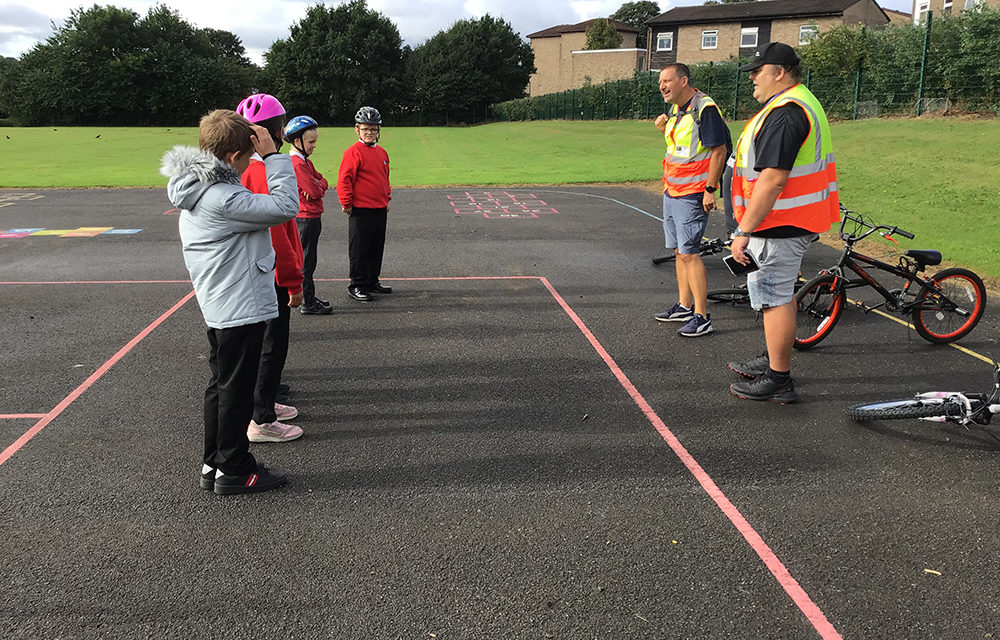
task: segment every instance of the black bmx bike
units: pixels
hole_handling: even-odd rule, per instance
[[[717,254],[728,250],[731,240],[721,237],[704,240],[699,247],[699,255],[706,256]],[[673,253],[662,256],[651,258],[652,264],[657,265],[675,260],[676,254]]]
[[[843,206],[840,236],[844,243],[844,249],[838,262],[804,284],[795,295],[797,307],[797,326],[794,347],[805,351],[822,342],[832,331],[843,314],[847,301],[846,290],[869,286],[882,296],[883,301],[871,307],[861,302],[853,303],[865,313],[880,308],[909,318],[916,333],[929,342],[941,344],[954,342],[973,330],[985,311],[987,296],[983,281],[977,274],[965,268],[947,268],[927,278],[920,275],[926,267],[941,264],[941,253],[934,250],[907,250],[895,266],[855,251],[855,244],[875,233],[895,242],[890,236],[896,234],[912,240],[914,235],[895,226],[875,225]],[[865,266],[902,278],[905,283],[902,288],[890,289],[881,284]]]

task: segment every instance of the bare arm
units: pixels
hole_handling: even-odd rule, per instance
[[[725,167],[726,155],[726,145],[711,147],[712,154],[710,162],[707,181],[707,185],[718,187]],[[706,191],[703,197],[703,209],[708,212],[716,208],[716,193],[709,193]]]

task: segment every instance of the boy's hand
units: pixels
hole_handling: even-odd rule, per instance
[[[251,134],[250,138],[256,151],[262,158],[266,155],[277,151],[274,141],[267,129],[261,126],[254,124],[250,124],[251,128],[255,132]]]
[[[288,305],[291,308],[296,308],[302,305],[304,294],[301,292],[295,294],[291,294]]]
[[[349,206],[345,207],[342,207],[342,211],[347,215],[349,216],[352,214],[352,210],[353,208]]]

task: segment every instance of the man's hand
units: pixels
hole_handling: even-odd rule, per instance
[[[345,206],[347,207],[342,206],[342,212],[349,216],[353,213],[352,212],[353,208],[350,206]]]
[[[732,255],[736,261],[743,265],[748,265],[750,261],[749,257],[744,253],[749,241],[749,237],[745,236],[738,236],[732,240],[730,247]]]
[[[715,194],[705,191],[703,194],[703,208],[706,213],[710,212],[716,208],[717,203]]]
[[[654,124],[660,132],[665,134],[666,130],[666,123],[669,117],[665,114],[661,114],[655,119]]]
[[[266,128],[255,124],[250,124],[254,133],[251,134],[250,139],[256,151],[262,158],[266,155],[277,151],[274,141],[269,132]]]
[[[291,294],[288,304],[289,308],[296,308],[302,305],[304,294],[301,292],[295,294]]]

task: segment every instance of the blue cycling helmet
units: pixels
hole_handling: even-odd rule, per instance
[[[318,128],[318,123],[312,118],[308,116],[296,116],[289,121],[285,127],[283,133],[284,140],[291,142],[300,137],[308,130],[314,128]]]

